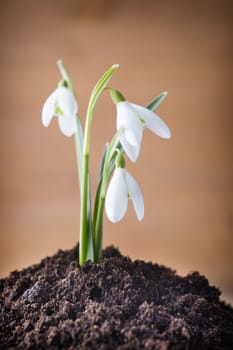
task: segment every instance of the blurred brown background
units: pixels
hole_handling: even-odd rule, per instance
[[[145,219],[139,224],[131,205],[124,220],[114,226],[105,218],[104,245],[114,244],[120,248],[121,252],[133,257],[161,263],[174,268],[182,275],[194,270],[207,275],[211,283],[223,289],[225,300],[233,300],[232,175],[232,92],[230,88],[232,63],[232,1],[145,1],[70,0],[54,1],[2,0],[0,5],[1,67],[0,97],[1,101],[1,184],[1,201],[0,276],[6,276],[11,270],[20,269],[56,252],[59,248],[66,249],[73,247],[78,239],[79,217],[79,194],[75,158],[74,141],[60,134],[56,119],[48,130],[41,125],[41,108],[46,98],[55,87],[60,77],[55,63],[58,58],[62,58],[68,67],[75,83],[81,115],[83,119],[91,89],[101,74],[113,63],[120,63],[121,67],[112,79],[111,86],[120,89],[130,101],[144,105],[164,89],[170,93],[157,112],[171,127],[173,138],[167,141],[145,132],[139,161],[132,166],[128,160],[128,167],[141,185],[145,202]],[[115,129],[115,109],[106,93],[98,106],[93,124],[91,165],[92,187],[96,186],[99,162],[105,142],[110,139]]]

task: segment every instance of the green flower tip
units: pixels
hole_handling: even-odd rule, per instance
[[[68,84],[66,80],[63,79],[59,81],[58,86],[59,87],[63,87],[68,88]]]
[[[125,168],[125,160],[122,154],[120,153],[118,153],[118,155],[116,159],[116,168]]]
[[[123,95],[117,90],[111,88],[109,89],[110,91],[110,95],[112,100],[114,104],[118,104],[120,102],[125,101],[125,99]]]

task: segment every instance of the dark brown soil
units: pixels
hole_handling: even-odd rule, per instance
[[[45,258],[40,264],[32,266],[19,272],[12,272],[8,278],[0,280],[1,304],[0,329],[0,349],[113,349],[119,350],[128,349],[201,349],[233,349],[233,309],[219,300],[220,291],[216,288],[209,286],[207,279],[196,272],[184,277],[177,276],[174,271],[165,267],[141,261],[132,262],[129,258],[121,256],[117,249],[110,247],[104,251],[104,257],[101,264],[93,264],[87,263],[81,268],[76,262],[77,248],[67,251],[60,251],[54,256]]]

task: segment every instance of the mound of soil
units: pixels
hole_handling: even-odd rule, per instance
[[[220,291],[216,288],[209,286],[207,279],[196,272],[180,278],[171,269],[158,265],[137,260],[133,262],[127,257],[122,256],[117,249],[110,247],[104,250],[104,256],[101,264],[86,263],[81,268],[76,261],[77,247],[68,251],[59,251],[54,256],[45,258],[41,263],[20,271],[12,272],[9,277],[0,280],[0,349],[7,349],[115,349],[119,350],[132,349],[158,349],[162,350],[171,349],[206,349],[233,349],[233,309],[219,300]]]

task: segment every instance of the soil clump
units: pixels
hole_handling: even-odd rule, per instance
[[[128,349],[183,350],[208,350],[233,349],[233,308],[219,300],[220,291],[215,287],[209,285],[208,280],[197,272],[181,277],[167,267],[138,260],[134,261],[127,257],[122,256],[116,248],[110,246],[104,250],[102,263],[98,264],[85,263],[81,268],[77,262],[77,247],[67,251],[59,250],[53,257],[47,257],[37,264],[23,270],[12,272],[9,277],[0,280],[0,349],[75,349],[124,350]]]

